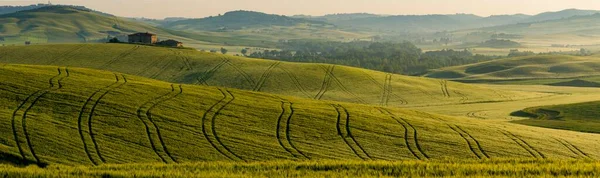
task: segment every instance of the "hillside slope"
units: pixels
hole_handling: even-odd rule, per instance
[[[230,30],[238,30],[246,28],[271,27],[272,26],[295,26],[303,23],[317,25],[330,25],[325,22],[287,17],[283,16],[250,11],[232,11],[219,16],[196,19],[189,19],[171,22],[163,25],[162,27],[180,30],[202,30],[207,31]]]
[[[50,164],[91,165],[133,163],[181,163],[199,161],[225,161],[314,160],[328,159],[343,160],[420,160],[453,158],[458,159],[516,158],[600,158],[598,135],[545,129],[516,125],[509,123],[459,119],[406,110],[344,103],[327,102],[250,92],[234,89],[189,85],[178,85],[117,73],[76,68],[17,65],[3,65],[0,69],[0,150],[2,161],[17,164],[37,164],[43,166]]]
[[[594,102],[590,102],[562,105],[545,106],[529,108],[522,110],[520,114],[526,114],[533,119],[518,121],[518,123],[535,126],[559,129],[571,130],[576,131],[592,133],[600,133],[600,120],[598,108],[600,108],[600,102],[596,101]]]
[[[0,63],[7,63],[49,65],[80,67],[113,71],[176,83],[197,84],[235,88],[308,98],[390,106],[419,105],[439,105],[453,103],[491,102],[495,101],[516,100],[527,97],[536,97],[535,94],[501,91],[453,82],[425,78],[396,75],[356,68],[323,64],[292,63],[237,57],[189,50],[118,44],[83,44],[81,45],[41,45],[22,47],[16,47],[10,46],[0,47]]]
[[[531,82],[537,84],[545,84],[563,86],[572,86],[576,85],[589,86],[594,86],[592,82],[597,81],[598,71],[600,71],[600,59],[596,56],[587,56],[583,57],[563,55],[538,55],[534,56],[519,57],[495,60],[467,65],[451,67],[435,70],[425,75],[428,77],[465,81],[469,82],[482,81],[490,82],[497,81],[510,81],[514,82],[534,80],[539,80]],[[591,81],[580,81],[576,79],[585,79]]]
[[[101,40],[105,40],[107,36],[120,36],[135,32],[151,32],[158,33],[163,31],[142,23],[138,23],[114,16],[91,11],[79,8],[64,6],[48,6],[40,8],[8,14],[0,15],[0,35],[9,43],[12,41],[16,43],[17,41],[21,43],[27,40],[37,43],[91,42]]]

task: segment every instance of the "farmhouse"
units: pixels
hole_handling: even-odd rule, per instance
[[[128,42],[130,43],[134,43],[151,44],[156,44],[158,40],[157,35],[155,34],[150,33],[146,32],[147,33],[137,33],[129,35],[128,36]]]

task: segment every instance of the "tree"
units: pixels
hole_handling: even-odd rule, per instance
[[[229,51],[227,49],[223,48],[220,49],[220,50],[222,54],[225,54]]]
[[[244,48],[244,49],[241,50],[241,52],[245,57],[248,52],[248,50]]]
[[[119,39],[116,37],[115,37],[111,39],[110,38],[109,43],[121,43]]]

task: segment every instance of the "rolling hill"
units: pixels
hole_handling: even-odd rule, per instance
[[[189,30],[212,31],[216,31],[239,30],[247,28],[269,27],[276,26],[295,26],[300,24],[325,25],[331,25],[324,22],[311,20],[301,19],[284,16],[251,11],[231,11],[222,15],[198,19],[189,19],[176,21],[164,24],[162,27],[180,30]]]
[[[388,31],[417,33],[461,30],[474,29],[489,27],[489,29],[494,29],[503,28],[503,26],[522,26],[523,23],[533,23],[572,18],[579,16],[587,16],[595,14],[600,11],[572,9],[561,10],[563,11],[551,12],[546,12],[535,15],[516,14],[512,15],[495,15],[484,17],[471,14],[458,14],[444,15],[440,14],[432,15],[405,15],[383,16],[377,16],[366,14],[357,18],[334,18],[337,17],[345,17],[340,15],[333,15],[328,18],[326,16],[313,18],[317,19],[327,20],[330,22],[341,27],[349,28],[366,29],[380,31]],[[357,15],[350,14],[345,16],[355,17]],[[332,16],[334,20],[329,20]]]
[[[135,32],[151,32],[158,33],[163,31],[142,23],[137,23],[114,16],[100,13],[85,9],[66,6],[46,6],[35,9],[0,15],[0,34],[4,39],[5,43],[16,42],[22,43],[27,40],[37,43],[54,43],[77,42],[95,42],[101,40],[106,40],[107,36],[121,36]]]
[[[50,165],[93,165],[139,163],[143,164],[162,163],[166,164],[217,161],[247,162],[285,160],[304,161],[316,161],[325,159],[342,160],[418,160],[532,158],[543,159],[600,158],[600,152],[596,149],[600,143],[597,135],[524,126],[503,122],[489,122],[480,120],[457,118],[401,109],[333,102],[327,102],[232,89],[192,85],[182,85],[163,82],[125,74],[71,67],[18,65],[8,64],[0,67],[0,124],[0,156],[5,163],[20,165],[36,164],[43,167]]]
[[[581,56],[559,55],[534,55],[536,56],[517,57],[490,61],[468,65],[451,67],[435,70],[425,75],[426,77],[447,79],[466,82],[498,82],[528,84],[544,84],[558,86],[572,86],[593,87],[598,80],[600,65],[600,59],[596,56]]]
[[[600,133],[600,121],[598,108],[600,108],[600,102],[591,102],[562,105],[545,106],[528,108],[514,114],[522,114],[525,116],[531,117],[533,119],[517,121],[515,122],[517,123],[534,126],[559,129],[569,130],[592,133]]]
[[[530,93],[525,93],[496,90],[442,80],[397,75],[350,67],[325,64],[293,63],[238,57],[184,49],[177,49],[121,44],[66,44],[58,45],[9,46],[0,47],[0,63],[7,63],[67,66],[106,70],[151,78],[176,83],[195,84],[225,87],[301,97],[307,98],[389,106],[407,106],[440,105],[452,103],[467,103],[492,102],[510,100],[517,100],[537,96]]]
[[[26,41],[30,41],[34,44],[55,43],[84,43],[105,42],[108,37],[117,37],[122,41],[127,41],[127,35],[132,33],[141,32],[150,32],[158,35],[159,40],[174,39],[183,42],[185,46],[204,49],[217,49],[223,46],[223,44],[233,45],[264,46],[271,46],[271,43],[255,39],[246,39],[238,38],[234,36],[209,33],[185,32],[155,27],[144,22],[125,18],[118,17],[100,12],[90,10],[83,7],[61,6],[45,6],[39,8],[7,14],[0,15],[0,43],[9,45],[18,44],[22,44]]]

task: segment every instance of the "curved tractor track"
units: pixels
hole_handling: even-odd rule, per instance
[[[527,142],[518,136],[508,131],[503,130],[499,130],[501,133],[512,140],[518,145],[522,148],[526,150],[532,157],[540,159],[545,159],[546,157],[546,156],[534,147],[533,147]]]
[[[229,59],[223,59],[223,61],[222,61],[209,70],[203,73],[201,76],[197,77],[197,80],[199,84],[207,85],[208,86],[209,84],[207,82],[209,79],[213,77],[216,72],[222,68],[225,64],[229,63]]]
[[[324,68],[327,72],[327,73],[330,77],[330,79],[334,79],[333,80],[339,88],[347,94],[355,98],[356,101],[360,103],[366,103],[365,100],[360,97],[349,90],[335,75],[334,72],[336,66],[334,65],[328,70]]]
[[[280,69],[284,71],[292,81],[296,87],[301,92],[308,98],[312,98],[314,97],[310,95],[302,85],[302,84],[297,77],[297,76],[292,73],[288,70],[280,66],[278,66],[279,68]]]
[[[448,98],[451,97],[450,93],[448,89],[447,82],[446,80],[440,80],[441,90],[443,95]]]
[[[277,67],[277,66],[281,64],[281,62],[276,62],[274,63],[268,67],[268,69],[264,72],[259,80],[256,84],[253,89],[253,91],[261,91],[262,88],[268,79],[272,74],[272,70]]]
[[[490,157],[482,147],[479,141],[476,139],[469,133],[457,125],[452,125],[448,124],[448,127],[461,136],[466,142],[467,143],[470,150],[478,159],[489,159]]]
[[[591,159],[591,158],[588,154],[584,152],[576,146],[569,142],[563,139],[554,138],[555,140],[565,147],[574,154],[578,156],[576,157],[587,159]]]
[[[106,162],[101,153],[92,128],[93,123],[93,119],[94,113],[98,105],[103,98],[110,92],[117,89],[122,87],[127,84],[127,78],[122,74],[120,80],[119,75],[115,74],[115,82],[103,88],[97,90],[91,95],[87,99],[80,111],[78,117],[78,129],[80,137],[83,143],[84,149],[89,160],[92,164],[97,165]],[[92,143],[93,147],[89,146],[89,141],[93,142]]]
[[[223,94],[223,98],[216,103],[211,106],[203,115],[202,120],[202,133],[206,139],[214,149],[224,156],[230,160],[239,161],[246,161],[238,155],[230,150],[227,146],[223,144],[218,135],[215,126],[216,118],[224,108],[235,100],[235,96],[230,92],[226,90],[220,89],[218,90]]]
[[[336,127],[338,135],[342,138],[348,147],[352,150],[355,155],[361,159],[366,160],[371,160],[373,159],[364,149],[359,143],[353,135],[352,135],[350,123],[350,117],[351,117],[346,108],[340,105],[332,105],[335,109],[337,113],[337,118]]]
[[[410,104],[404,98],[394,93],[393,94],[392,84],[392,80],[393,74],[390,73],[386,74],[386,76],[385,80],[383,84],[377,81],[377,80],[367,73],[363,71],[361,71],[372,83],[380,89],[382,90],[382,92],[380,100],[380,105],[383,106],[388,106],[389,104],[389,100],[390,100],[392,96],[400,100],[400,105],[405,105]]]
[[[314,99],[319,100],[321,100],[323,96],[328,90],[331,84],[331,75],[328,75],[333,71],[334,67],[333,65],[327,69],[320,89],[314,98]]]
[[[153,115],[151,111],[159,105],[170,100],[174,99],[183,93],[183,88],[179,85],[179,90],[178,92],[172,83],[171,87],[171,91],[167,93],[148,101],[139,107],[137,111],[137,116],[144,124],[147,136],[153,150],[158,157],[165,163],[176,163],[177,161],[171,154],[168,149],[161,134],[160,129],[154,120]]]
[[[281,104],[282,113],[279,115],[277,125],[276,135],[279,143],[282,148],[296,159],[307,159],[309,160],[312,159],[296,147],[293,143],[291,139],[290,128],[292,118],[294,113],[293,103],[286,101],[282,101]]]
[[[29,112],[42,97],[50,92],[54,92],[62,88],[62,81],[66,78],[70,76],[68,69],[64,68],[64,72],[58,67],[58,74],[50,78],[48,82],[50,86],[45,89],[39,90],[27,96],[25,100],[19,104],[17,108],[13,111],[11,119],[11,123],[13,134],[14,139],[18,148],[22,163],[25,164],[32,162],[27,156],[26,151],[23,144],[29,151],[35,162],[38,166],[43,167],[47,166],[47,164],[42,162],[39,158],[35,151],[34,147],[31,140],[31,137],[27,129],[27,116]],[[25,141],[21,140],[24,136]],[[21,133],[19,133],[19,129],[21,129]]]
[[[396,116],[390,111],[384,108],[378,108],[381,112],[388,115],[404,128],[404,136],[403,138],[408,149],[415,158],[421,160],[425,160],[430,158],[423,150],[419,143],[418,138],[418,133],[415,127],[404,119]]]
[[[230,60],[226,60],[226,64],[227,64],[239,73],[246,81],[250,83],[250,85],[254,86],[258,83],[253,79],[252,79],[251,75],[250,75],[240,68],[232,63]]]

